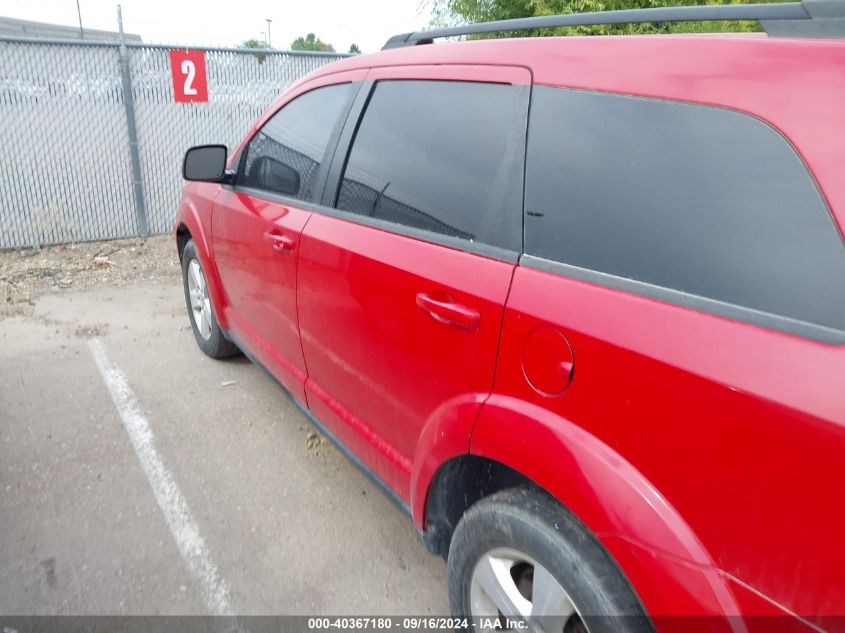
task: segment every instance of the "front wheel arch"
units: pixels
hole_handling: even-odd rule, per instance
[[[184,250],[188,242],[192,240],[193,237],[188,227],[183,223],[179,223],[176,229],[177,251],[180,263],[182,262]]]
[[[210,236],[206,234],[206,227],[203,226],[198,209],[190,200],[183,200],[178,212],[175,224],[175,235],[180,266],[182,262],[184,250],[189,241],[193,241],[201,264],[204,270],[209,287],[209,292],[216,316],[221,326],[225,329],[230,328],[225,308],[227,304],[226,297],[216,264],[210,246]]]

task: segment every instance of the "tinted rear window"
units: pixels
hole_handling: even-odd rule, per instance
[[[813,179],[791,145],[773,128],[753,117],[730,110],[665,101],[538,86],[532,96],[527,155],[525,253],[584,269],[608,274],[809,323],[845,330],[845,246]]]
[[[526,89],[502,84],[438,81],[378,81],[354,139],[337,198],[338,209],[406,226],[518,251],[521,247],[523,161],[527,107]]]

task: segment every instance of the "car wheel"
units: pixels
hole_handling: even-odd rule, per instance
[[[523,630],[518,626],[508,626],[507,619],[529,623],[527,630],[545,633],[651,633],[654,628],[625,577],[599,542],[569,511],[544,492],[522,487],[504,490],[479,501],[466,512],[455,529],[448,556],[448,577],[450,606],[455,617],[471,617],[476,631],[509,628]]]
[[[195,243],[191,239],[184,247],[182,255],[182,273],[185,298],[194,336],[198,345],[202,351],[212,358],[220,359],[232,356],[240,352],[238,348],[226,338],[215,317],[204,272],[196,250]]]

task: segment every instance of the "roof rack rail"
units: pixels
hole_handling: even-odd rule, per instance
[[[750,4],[679,6],[625,10],[578,13],[501,20],[399,34],[389,38],[382,50],[430,43],[439,38],[497,32],[573,26],[694,21],[727,21],[750,20],[759,21],[768,35],[787,37],[845,38],[845,0],[802,0],[798,2]]]

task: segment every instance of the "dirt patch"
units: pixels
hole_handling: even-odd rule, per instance
[[[321,433],[313,431],[309,431],[306,435],[305,446],[308,453],[314,456],[324,456],[332,452],[334,449],[329,440]]]
[[[181,272],[172,235],[160,235],[143,240],[138,238],[64,245],[0,252],[0,319],[11,316],[32,316],[35,299],[41,295],[105,286],[121,287],[140,282],[155,282],[179,279]],[[83,337],[90,334],[77,333]]]
[[[82,324],[77,326],[74,331],[75,336],[83,338],[93,338],[103,336],[108,332],[110,326],[106,323],[99,323],[97,324]]]

